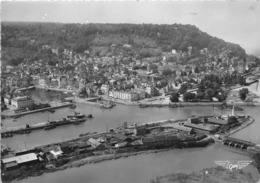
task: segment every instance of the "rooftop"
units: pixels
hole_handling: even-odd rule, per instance
[[[30,97],[26,96],[22,96],[20,97],[16,97],[12,99],[16,101],[21,101],[30,100]]]
[[[204,130],[209,132],[213,131],[219,127],[219,126],[214,125],[210,124],[205,124],[207,125],[201,124],[197,124],[199,125],[192,123],[186,123],[183,125],[191,128],[192,128]]]
[[[17,162],[19,164],[32,161],[37,160],[38,160],[38,159],[35,153],[28,153],[30,154],[19,155],[21,156],[16,156],[8,158],[2,159],[2,161],[4,164],[12,162]]]
[[[150,137],[142,138],[142,141],[143,143],[148,142],[146,143],[153,142],[158,142],[162,141],[171,140],[171,141],[173,140],[177,141],[178,139],[179,138],[175,135],[158,135],[160,136],[156,136]]]
[[[96,147],[100,145],[100,144],[102,144],[95,139],[91,138],[87,141],[90,143],[92,143],[90,144]]]
[[[208,122],[211,123],[219,124],[220,125],[226,125],[227,123],[227,121],[222,119],[215,118],[211,117],[213,118],[208,118]]]

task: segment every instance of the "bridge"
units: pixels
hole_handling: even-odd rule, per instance
[[[223,139],[223,144],[226,145],[236,148],[245,149],[249,148],[247,147],[255,146],[255,144],[249,141],[246,141],[244,140],[231,137],[225,137],[227,138]]]

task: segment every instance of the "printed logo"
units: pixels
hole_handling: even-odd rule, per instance
[[[215,161],[216,165],[217,163],[218,165],[223,167],[232,171],[234,169],[241,169],[249,165],[249,163],[250,165],[252,161],[238,161],[238,162],[237,164],[233,164],[229,162],[231,161]]]

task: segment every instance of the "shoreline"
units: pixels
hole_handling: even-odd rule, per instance
[[[97,163],[101,163],[101,162],[114,160],[118,159],[125,158],[133,156],[150,154],[153,153],[157,153],[169,151],[177,148],[173,148],[160,149],[150,150],[135,152],[124,153],[116,154],[111,154],[101,155],[97,156],[85,157],[82,159],[80,159],[70,162],[59,167],[57,167],[50,169],[43,169],[39,171],[29,175],[23,175],[22,177],[13,179],[11,180],[3,180],[2,179],[3,183],[9,183],[14,181],[18,181],[26,179],[30,177],[35,177],[39,176],[43,174],[47,174],[56,172],[63,171],[67,169],[74,168],[78,168],[82,166],[89,165]]]
[[[137,101],[126,101],[119,99],[112,98],[104,95],[100,95],[95,98],[100,98],[105,101],[110,101],[119,104],[131,106],[140,106],[140,104],[145,105],[147,105],[147,107],[169,107],[169,105],[179,105],[185,107],[189,107],[190,106],[194,107],[199,106],[205,106],[205,107],[214,105],[215,107],[219,106],[223,104],[223,102],[171,102],[163,103],[162,101],[158,100],[160,96],[145,99]],[[75,98],[69,97],[77,103],[81,103],[89,105],[101,106],[103,105],[97,102],[91,102],[88,98],[87,100],[82,98],[74,97]],[[35,86],[36,89],[41,89],[45,90],[46,89],[54,91],[67,92],[72,93],[76,91],[72,90],[63,89],[55,88],[46,88],[38,86]],[[237,102],[235,103],[239,106],[260,106],[260,102]],[[232,102],[228,102],[225,103],[232,106]],[[148,101],[151,100],[153,101]]]
[[[170,151],[178,148],[174,147],[170,147],[172,148],[158,149],[149,150],[133,152],[114,154],[108,154],[95,156],[87,157],[87,156],[77,160],[70,160],[72,161],[68,163],[60,166],[61,167],[57,167],[50,169],[45,169],[32,174],[33,175],[24,175],[23,177],[17,178],[13,180],[9,181],[3,181],[3,183],[7,183],[15,181],[18,181],[26,179],[30,177],[35,177],[39,176],[43,174],[47,174],[57,172],[66,170],[72,168],[78,168],[84,166],[102,162],[114,160],[131,157],[141,155],[145,155],[154,153],[158,153]],[[260,174],[260,169],[259,169],[255,166],[254,166],[256,169],[258,173],[259,176]],[[213,167],[213,168],[217,168],[218,166],[217,167]],[[200,148],[202,147],[198,147],[196,148]],[[183,149],[187,149],[189,148],[185,148]]]
[[[32,165],[28,170],[27,174],[23,168],[19,171],[15,172],[5,172],[7,177],[4,182],[9,182],[15,179],[8,179],[8,176],[13,173],[15,178],[18,178],[14,180],[21,180],[33,176],[38,176],[45,173],[49,173],[64,170],[68,168],[71,168],[83,166],[87,164],[97,163],[109,160],[113,160],[142,154],[146,154],[162,152],[167,151],[178,148],[178,144],[173,146],[165,146],[160,148],[156,147],[148,147],[150,146],[138,148],[137,149],[133,148],[127,149],[128,152],[117,150],[113,151],[95,151],[94,154],[84,153],[86,154],[75,154],[65,157],[61,159],[58,159],[53,168],[50,169],[46,167],[48,164],[52,164],[52,162],[48,163],[44,162],[40,163],[37,165]],[[41,148],[53,146],[68,142],[73,143],[77,143],[77,139],[78,140],[85,138],[93,138],[98,137],[107,132],[102,132],[94,134],[90,134],[80,137],[74,139],[70,139],[66,141],[59,142],[40,146],[34,148]],[[158,121],[154,122],[143,123],[140,125],[150,125],[152,126],[157,125],[161,125],[165,123],[177,123],[186,119],[179,119],[177,120],[169,119],[167,120]],[[194,146],[186,146],[181,149],[192,148],[199,148]],[[207,143],[203,148],[211,144],[211,142],[207,142]],[[251,125],[254,120],[252,120],[247,123]],[[202,148],[202,146],[199,147]]]

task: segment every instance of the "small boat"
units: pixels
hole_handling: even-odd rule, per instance
[[[31,133],[31,130],[27,130],[26,129],[25,134],[27,134]]]
[[[81,114],[77,112],[76,113],[75,111],[73,116],[67,116],[67,118],[71,119],[72,118],[81,119],[85,117],[85,114]]]
[[[79,120],[78,120],[74,122],[74,125],[78,125],[84,122],[85,121]]]
[[[184,107],[183,104],[179,103],[178,107]]]
[[[177,108],[178,106],[176,103],[174,104],[169,104],[169,107],[172,108]]]
[[[12,137],[14,135],[10,133],[9,133],[5,135],[7,136],[5,137]]]
[[[21,114],[18,114],[12,117],[15,119],[18,118],[22,116]]]
[[[45,127],[44,126],[44,130],[48,130],[56,128],[56,126],[54,125],[50,125]]]
[[[139,107],[141,108],[145,108],[149,106],[146,104],[140,104]]]
[[[110,109],[114,106],[110,104],[104,104],[99,107],[101,108],[106,109]]]
[[[50,108],[48,111],[52,113],[56,112],[55,111],[55,109],[54,108]]]
[[[73,104],[69,106],[69,108],[74,109],[77,107],[75,104]]]
[[[92,114],[90,114],[89,113],[88,118],[93,118]]]

